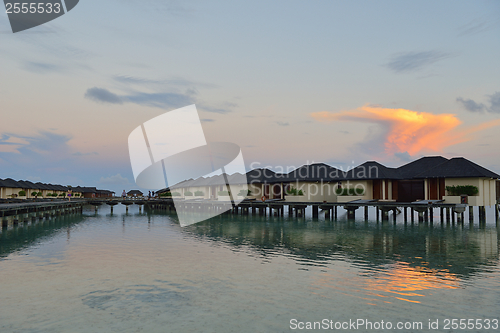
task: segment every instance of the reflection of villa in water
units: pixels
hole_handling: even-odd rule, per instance
[[[429,225],[419,225],[397,226],[382,224],[364,224],[325,222],[325,225],[319,223],[307,224],[295,222],[279,223],[251,222],[233,222],[229,219],[219,222],[209,222],[191,227],[187,232],[205,236],[230,243],[237,246],[248,246],[257,251],[268,252],[270,248],[289,253],[299,258],[304,259],[303,263],[307,264],[309,259],[317,263],[323,261],[327,263],[340,255],[364,266],[376,267],[405,261],[410,267],[436,274],[440,272],[465,277],[473,275],[479,266],[499,264],[499,232],[496,228],[488,229],[464,229],[460,227],[433,227]]]

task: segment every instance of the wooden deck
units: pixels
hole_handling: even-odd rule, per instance
[[[229,211],[229,213],[246,215],[250,214],[283,216],[286,208],[289,216],[304,217],[307,208],[312,207],[312,218],[318,218],[321,211],[327,219],[338,219],[338,207],[344,208],[347,212],[347,219],[355,219],[358,208],[363,208],[365,220],[368,220],[368,213],[370,208],[376,210],[376,220],[388,221],[390,212],[395,222],[398,214],[402,214],[405,222],[409,220],[414,221],[416,212],[420,222],[434,221],[434,212],[438,208],[441,222],[464,222],[464,213],[468,210],[469,222],[474,222],[474,208],[461,204],[448,204],[440,200],[424,200],[413,202],[404,202],[369,200],[355,200],[343,203],[333,202],[289,202],[279,199],[262,201],[258,200],[244,200],[236,206],[230,201],[219,201],[198,199],[194,200],[188,200],[176,199],[175,205],[171,198],[149,200],[140,198],[130,199],[115,198],[105,199],[77,199],[70,202],[63,200],[18,203],[0,203],[0,217],[3,225],[6,217],[14,216],[14,221],[25,220],[33,217],[37,218],[61,214],[68,212],[82,211],[84,205],[93,205],[97,211],[99,206],[109,205],[112,212],[114,206],[120,204],[125,205],[128,212],[128,206],[134,204],[139,205],[139,209],[174,211],[178,209],[189,211]],[[480,223],[484,223],[486,219],[485,207],[478,207],[479,219]],[[495,208],[495,217],[498,222],[499,212],[498,203]]]

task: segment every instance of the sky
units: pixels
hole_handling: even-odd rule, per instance
[[[96,186],[118,192],[136,188],[129,157],[127,140],[130,133],[143,123],[166,112],[192,104],[196,105],[207,141],[231,142],[240,145],[247,169],[268,166],[277,171],[316,162],[323,162],[346,170],[369,160],[396,167],[423,156],[440,155],[447,157],[462,156],[496,172],[500,173],[500,157],[496,146],[500,138],[500,42],[500,1],[484,1],[257,1],[81,0],[72,11],[46,24],[13,34],[5,11],[0,12],[0,178],[24,179],[68,185]]]

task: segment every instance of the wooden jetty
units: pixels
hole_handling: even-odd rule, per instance
[[[407,203],[392,201],[370,200],[355,200],[343,203],[333,202],[288,202],[282,199],[274,199],[263,201],[246,199],[237,205],[229,201],[200,200],[188,200],[176,199],[175,204],[173,199],[169,198],[161,199],[128,199],[115,198],[106,200],[98,199],[80,199],[69,202],[65,201],[13,203],[6,203],[0,204],[0,218],[2,226],[7,226],[10,220],[14,226],[20,222],[26,222],[71,213],[82,212],[84,205],[91,205],[95,207],[96,212],[101,205],[109,205],[112,213],[114,205],[125,204],[127,213],[130,205],[134,204],[139,206],[140,212],[143,206],[145,210],[175,211],[179,210],[197,212],[205,212],[210,211],[231,214],[270,216],[283,216],[286,208],[290,217],[305,217],[306,209],[312,207],[312,219],[318,219],[320,212],[327,219],[337,220],[339,206],[347,211],[347,220],[355,220],[358,209],[362,208],[365,222],[369,216],[369,209],[375,210],[376,220],[389,221],[392,212],[392,221],[396,222],[397,215],[402,214],[404,222],[414,222],[416,214],[419,222],[434,222],[435,211],[439,211],[439,219],[441,223],[445,222],[460,223],[466,222],[464,215],[467,210],[469,223],[474,223],[474,207],[463,204],[455,204],[445,203],[441,200],[424,200]],[[486,207],[478,207],[479,223],[486,223]],[[495,220],[499,223],[499,205],[498,202],[495,206]]]
[[[178,209],[195,212],[212,211],[222,211],[228,214],[283,216],[286,207],[288,211],[288,216],[304,217],[307,208],[311,206],[313,219],[318,218],[321,210],[327,219],[337,219],[339,206],[347,210],[347,218],[353,220],[356,216],[356,211],[360,208],[364,208],[364,219],[368,220],[368,212],[370,208],[375,209],[376,215],[376,220],[388,221],[390,212],[395,223],[397,215],[402,213],[404,222],[414,222],[416,213],[419,222],[434,222],[435,210],[439,211],[440,222],[465,223],[464,212],[468,210],[470,223],[474,223],[474,207],[463,204],[455,204],[445,203],[441,200],[424,200],[407,203],[393,201],[367,200],[356,200],[344,203],[330,202],[288,202],[281,199],[275,199],[263,201],[253,200],[245,200],[235,206],[230,202],[207,200],[176,200],[175,206],[172,199],[160,199],[158,200],[146,200],[142,202],[146,209],[174,211]],[[486,223],[486,207],[478,207],[479,223]],[[498,202],[495,206],[495,220],[499,222],[499,207]]]
[[[32,222],[46,218],[68,214],[81,213],[85,204],[87,204],[86,200],[72,201],[61,201],[37,202],[7,203],[0,204],[0,219],[2,227],[7,227],[9,223],[16,225],[21,222],[26,223],[31,220]]]

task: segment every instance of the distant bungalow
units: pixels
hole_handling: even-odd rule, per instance
[[[9,199],[13,198],[24,199],[55,197],[66,197],[69,190],[71,189],[73,197],[81,197],[85,198],[100,197],[112,197],[114,192],[107,190],[100,190],[93,187],[79,187],[81,186],[74,187],[64,186],[55,184],[35,183],[29,181],[21,180],[17,181],[9,178],[7,179],[0,179],[0,199]]]
[[[139,190],[130,190],[130,191],[126,193],[128,197],[142,197],[144,193]]]
[[[231,193],[235,197],[244,197],[262,200],[277,199],[299,202],[347,202],[359,199],[404,202],[412,202],[422,200],[442,200],[446,203],[460,203],[461,197],[459,192],[469,188],[468,204],[472,206],[494,206],[500,196],[500,175],[486,169],[462,157],[448,159],[440,156],[430,156],[421,158],[397,168],[391,168],[374,161],[369,161],[349,170],[340,170],[323,163],[305,165],[287,174],[276,173],[268,169],[254,169],[243,175],[238,173],[226,176],[232,189],[238,189],[237,185],[241,184],[241,192]],[[228,194],[224,174],[211,177],[192,179],[181,182],[159,192],[170,191],[175,198],[195,199],[227,200]],[[247,185],[249,193],[245,194]]]

